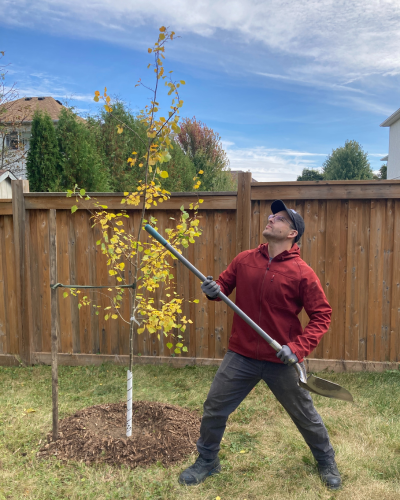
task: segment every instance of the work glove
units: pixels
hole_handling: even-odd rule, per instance
[[[284,364],[291,365],[298,362],[298,358],[297,357],[291,350],[288,346],[284,345],[282,348],[276,355]]]
[[[208,276],[206,280],[201,284],[201,289],[207,296],[211,298],[215,298],[217,297],[220,290],[220,286],[214,281],[212,276]]]

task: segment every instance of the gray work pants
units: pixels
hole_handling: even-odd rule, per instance
[[[298,386],[298,376],[296,371],[293,367],[282,364],[248,358],[228,350],[217,372],[204,405],[204,411],[201,423],[200,437],[197,443],[198,452],[206,459],[213,459],[218,455],[227,420],[229,416],[262,378],[287,412],[299,430],[318,463],[324,465],[333,462],[335,454],[329,440],[329,436],[320,416],[314,407],[310,393]]]

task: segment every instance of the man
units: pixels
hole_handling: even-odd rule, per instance
[[[218,453],[228,417],[262,378],[290,416],[305,440],[316,460],[321,478],[330,489],[338,489],[341,485],[341,478],[334,459],[335,453],[330,443],[328,434],[320,416],[315,409],[309,392],[299,387],[297,371],[289,365],[296,361],[300,362],[316,347],[329,326],[332,309],[327,301],[319,280],[315,273],[300,257],[300,250],[297,244],[304,231],[304,221],[300,215],[287,207],[280,199],[271,204],[272,213],[268,218],[268,223],[263,232],[266,242],[255,249],[241,252],[215,282],[211,276],[200,286],[210,300],[221,300],[216,297],[220,290],[228,297],[236,286],[236,304],[275,340],[283,346],[277,354],[248,324],[235,314],[227,353],[214,379],[205,403],[197,449],[200,455],[195,463],[180,474],[179,483],[189,485],[198,484],[209,476],[219,473],[221,469]],[[311,319],[303,331],[298,315],[303,307]]]

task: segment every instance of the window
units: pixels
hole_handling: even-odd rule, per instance
[[[6,147],[13,150],[18,150],[19,148],[18,132],[14,131],[6,135]]]

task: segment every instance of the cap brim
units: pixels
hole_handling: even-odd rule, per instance
[[[282,200],[275,200],[271,205],[271,210],[273,214],[275,214],[281,211],[286,211],[293,223],[297,231],[297,226],[293,215],[283,202]]]

